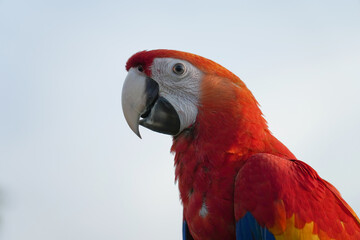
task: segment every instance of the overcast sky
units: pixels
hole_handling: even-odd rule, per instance
[[[146,49],[166,48],[192,52],[211,59],[226,67],[243,79],[260,103],[271,130],[297,157],[313,166],[321,176],[335,185],[349,204],[360,214],[360,35],[360,0],[337,0],[269,1],[265,0],[225,1],[91,1],[0,0],[0,238],[5,240],[124,239],[181,239],[182,210],[177,187],[174,183],[173,157],[169,152],[172,138],[141,128],[142,140],[130,131],[123,116],[120,102],[122,85],[126,75],[125,62],[135,52]]]

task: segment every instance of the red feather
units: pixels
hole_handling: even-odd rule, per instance
[[[265,226],[269,229],[277,229],[276,234],[281,235],[286,231],[286,227],[291,228],[303,229],[305,224],[313,222],[314,225],[313,234],[318,235],[322,235],[324,239],[360,239],[360,224],[359,220],[353,211],[345,202],[335,188],[327,182],[320,178],[316,172],[307,164],[298,160],[292,160],[292,161],[269,154],[256,154],[249,158],[239,172],[236,180],[235,189],[235,215],[236,219],[240,219],[247,212],[251,212],[260,225]],[[286,226],[285,223],[293,216],[295,216],[295,226]]]

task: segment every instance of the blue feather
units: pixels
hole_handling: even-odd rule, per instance
[[[183,222],[182,235],[183,233],[183,240],[193,240],[193,238],[190,233],[189,230],[189,229],[185,220]]]
[[[187,240],[186,235],[187,235],[186,232],[188,231],[187,226],[187,225],[186,221],[183,221],[182,232],[183,240]]]
[[[270,233],[268,229],[264,227],[261,227],[253,216],[250,212],[247,212],[236,224],[236,240],[275,240],[274,235]]]

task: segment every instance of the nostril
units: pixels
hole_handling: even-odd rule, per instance
[[[144,72],[144,70],[142,66],[140,64],[137,68],[139,72]]]

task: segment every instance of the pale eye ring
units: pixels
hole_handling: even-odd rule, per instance
[[[185,68],[184,64],[180,63],[176,63],[173,67],[172,69],[175,74],[178,75],[183,75],[185,72]]]

